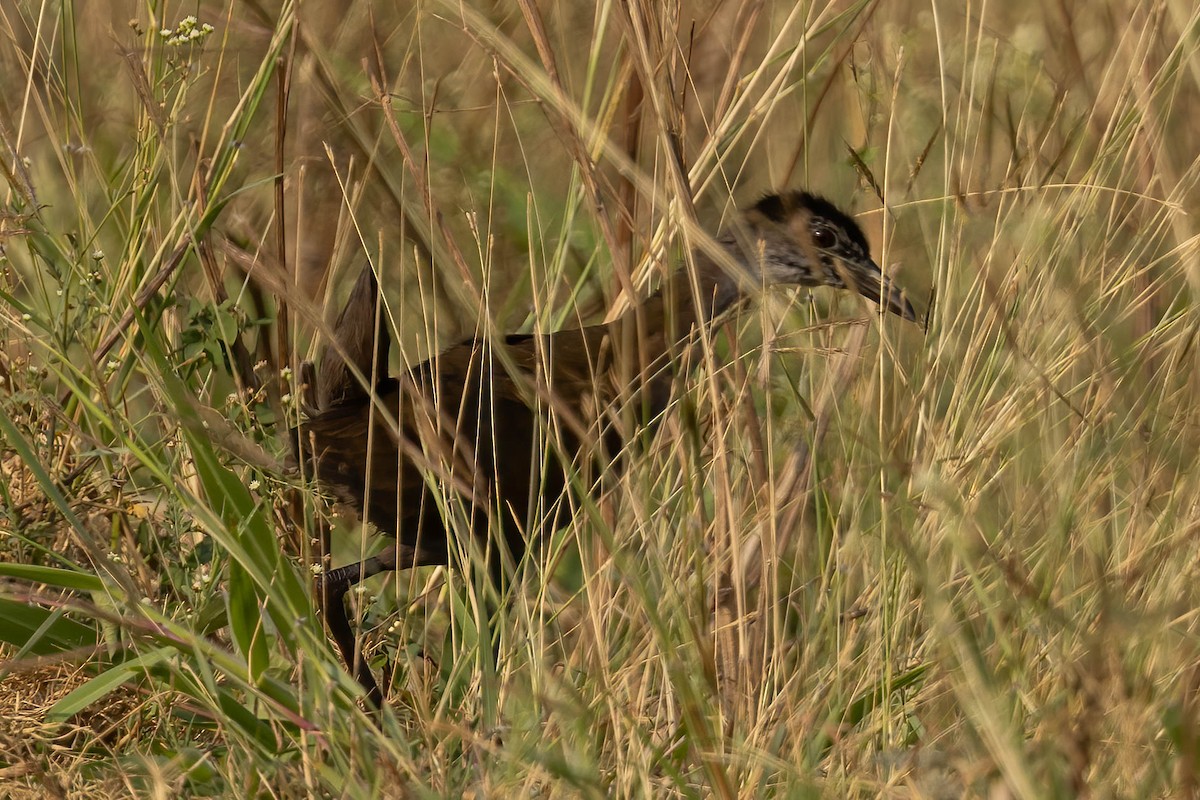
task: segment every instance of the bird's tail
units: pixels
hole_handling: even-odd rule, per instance
[[[318,409],[323,410],[345,403],[363,399],[369,395],[370,382],[387,378],[388,356],[391,340],[390,327],[384,309],[379,302],[379,288],[372,266],[368,263],[363,269],[333,327],[334,337],[323,350],[315,380]],[[356,372],[362,375],[368,383],[357,377]]]

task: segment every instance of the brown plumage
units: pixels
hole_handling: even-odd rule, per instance
[[[702,253],[694,254],[695,274],[680,268],[660,291],[612,323],[545,334],[512,335],[492,342],[477,339],[459,344],[397,378],[385,377],[390,336],[386,324],[376,322],[377,284],[368,266],[336,323],[337,345],[324,353],[317,382],[318,410],[303,423],[297,437],[319,482],[397,543],[382,554],[324,574],[320,588],[327,622],[342,654],[374,705],[382,703],[382,693],[363,660],[347,618],[344,597],[350,587],[379,572],[450,562],[452,546],[429,481],[435,481],[457,496],[497,578],[506,557],[518,565],[525,552],[529,533],[555,529],[569,512],[567,484],[591,486],[627,443],[668,408],[675,376],[690,367],[698,329],[746,298],[748,289],[780,284],[852,288],[908,321],[916,319],[911,305],[871,260],[867,242],[856,223],[829,202],[803,192],[769,196],[744,213],[734,234],[718,240],[730,258],[722,265]],[[377,380],[372,393],[365,392],[348,365]]]

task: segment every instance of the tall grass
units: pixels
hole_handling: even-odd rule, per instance
[[[105,4],[19,0],[0,7],[0,161],[4,174],[0,267],[0,786],[11,796],[240,793],[279,796],[1173,796],[1198,792],[1200,405],[1192,293],[1198,286],[1200,11],[1173,0],[1042,3],[486,3],[356,4],[156,3],[112,9]],[[803,185],[857,211],[878,257],[929,311],[924,327],[878,317],[862,300],[810,291],[770,294],[718,333],[660,429],[606,493],[583,503],[572,523],[540,542],[509,603],[493,620],[473,571],[423,569],[369,582],[356,602],[372,667],[391,676],[389,709],[373,721],[315,617],[310,588],[322,525],[332,525],[337,565],[381,544],[329,508],[284,462],[300,396],[299,367],[329,337],[329,316],[367,260],[382,278],[401,371],[468,336],[573,326],[618,315],[758,193]],[[499,627],[501,657],[494,663],[481,626]]]

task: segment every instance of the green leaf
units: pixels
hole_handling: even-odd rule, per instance
[[[885,681],[881,680],[861,693],[840,712],[836,711],[830,715],[829,722],[822,733],[814,739],[814,751],[818,759],[823,758],[834,744],[830,731],[833,727],[848,726],[857,726],[870,714],[883,705],[891,695],[918,684],[924,677],[929,668],[929,663],[918,665]]]
[[[222,717],[221,723],[234,725],[265,754],[272,755],[277,754],[280,743],[273,726],[257,716],[248,708],[244,699],[227,687],[218,685],[204,686],[194,683],[191,677],[185,673],[176,673],[174,685],[176,690],[192,698],[200,708],[210,708],[213,704],[214,699]]]
[[[21,654],[29,652],[39,655],[53,654],[80,648],[94,647],[97,642],[97,631],[93,628],[65,617],[62,609],[51,610],[39,606],[0,597],[0,640],[21,648]]]
[[[102,579],[95,575],[72,570],[42,566],[11,563],[0,563],[0,577],[8,577],[70,589],[88,592],[103,592],[106,587]]]
[[[248,673],[252,682],[258,684],[264,671],[269,664],[269,653],[258,591],[250,575],[234,561],[229,567],[228,598],[228,617],[231,633],[240,653],[246,658]]]
[[[93,703],[103,699],[133,679],[143,675],[173,652],[174,648],[159,648],[113,667],[109,669],[70,692],[53,705],[46,713],[47,720],[53,722],[63,722],[86,708]]]
[[[179,418],[200,483],[208,500],[208,508],[196,507],[199,516],[214,538],[231,556],[228,605],[230,630],[239,652],[246,660],[250,681],[257,683],[269,663],[270,650],[268,632],[278,631],[280,641],[291,650],[295,647],[297,622],[314,619],[306,585],[302,583],[296,570],[283,556],[265,508],[256,501],[241,478],[222,463],[196,409],[192,395],[176,374],[152,328],[146,325],[143,329],[146,354],[158,367],[164,388]],[[273,628],[266,627],[265,612],[269,613]]]

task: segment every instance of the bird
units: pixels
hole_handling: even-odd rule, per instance
[[[397,376],[387,376],[391,325],[376,310],[380,287],[369,263],[363,270],[334,326],[334,345],[326,345],[315,373],[315,405],[293,432],[293,443],[317,484],[393,541],[382,553],[320,574],[316,590],[330,634],[371,706],[381,708],[384,695],[357,645],[344,598],[352,587],[378,573],[453,562],[454,530],[445,492],[460,497],[471,535],[482,545],[494,580],[522,559],[533,536],[566,524],[571,491],[594,491],[598,483],[579,477],[619,468],[620,455],[669,408],[678,376],[692,368],[702,331],[762,289],[774,286],[829,287],[853,290],[907,321],[918,319],[906,295],[873,261],[866,237],[854,219],[820,195],[794,190],[768,195],[740,213],[736,224],[717,240],[718,248],[692,254],[693,269],[681,267],[666,277],[662,288],[611,322],[551,332],[473,338],[453,346]]]

